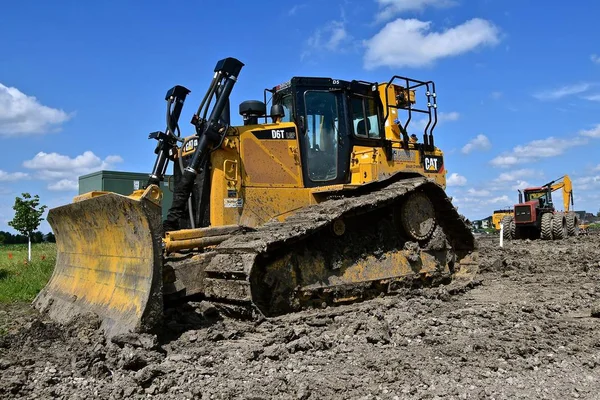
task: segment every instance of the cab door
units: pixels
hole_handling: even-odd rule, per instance
[[[344,183],[347,177],[349,158],[349,145],[344,109],[344,100],[340,91],[332,91],[320,89],[298,89],[297,105],[303,120],[303,131],[300,138],[303,164],[303,172],[305,187],[311,187],[324,186],[339,183]]]

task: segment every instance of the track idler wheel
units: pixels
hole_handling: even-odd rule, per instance
[[[427,195],[421,192],[415,192],[410,194],[400,207],[399,213],[400,219],[400,224],[407,235],[412,239],[418,241],[423,241],[429,239],[433,233],[436,227],[435,210],[433,204]]]

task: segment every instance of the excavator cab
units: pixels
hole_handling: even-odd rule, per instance
[[[539,204],[539,209],[547,209],[545,208],[553,209],[553,203],[552,199],[551,190],[547,187],[543,187],[539,188],[525,189],[524,192],[525,202],[529,202],[534,200],[538,200]]]

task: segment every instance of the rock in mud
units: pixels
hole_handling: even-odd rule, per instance
[[[139,334],[135,333],[127,333],[114,336],[111,339],[112,343],[114,343],[121,347],[125,345],[130,345],[134,347],[140,347],[144,349],[150,350],[158,348],[158,341],[156,335],[154,335],[143,333]]]

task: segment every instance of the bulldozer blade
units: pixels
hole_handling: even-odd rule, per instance
[[[160,189],[153,185],[137,194],[125,196],[113,193],[104,194],[50,210],[48,220],[56,236],[57,260],[51,279],[34,300],[34,306],[57,322],[67,322],[77,316],[92,313],[101,319],[106,336],[110,337],[120,333],[149,331],[161,321],[163,309],[162,282],[162,255]]]

